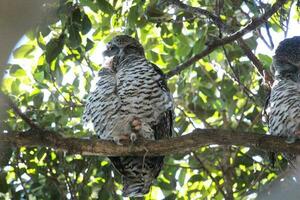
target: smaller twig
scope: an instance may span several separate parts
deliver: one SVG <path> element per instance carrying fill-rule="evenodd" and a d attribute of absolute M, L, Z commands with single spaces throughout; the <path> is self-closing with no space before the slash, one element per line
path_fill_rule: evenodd
<path fill-rule="evenodd" d="M 93 68 L 91 67 L 92 65 L 91 60 L 84 54 L 83 53 L 83 57 L 87 64 L 87 65 L 91 71 L 92 75 L 95 76 L 95 74 Z"/>
<path fill-rule="evenodd" d="M 209 54 L 219 47 L 234 41 L 240 38 L 247 33 L 254 30 L 266 21 L 276 13 L 287 1 L 288 0 L 277 0 L 272 6 L 272 7 L 259 17 L 253 19 L 243 28 L 221 39 L 216 39 L 201 52 L 200 53 L 195 55 L 184 62 L 175 67 L 175 68 L 167 73 L 166 77 L 169 78 L 179 73 Z"/>
<path fill-rule="evenodd" d="M 270 28 L 268 22 L 266 22 L 265 25 L 266 32 L 269 39 L 271 49 L 275 48 L 274 47 L 274 45 L 272 37 L 270 32 Z"/>
<path fill-rule="evenodd" d="M 272 48 L 271 44 L 269 44 L 263 35 L 261 31 L 261 29 L 257 29 L 257 31 L 255 33 L 264 43 L 269 49 L 273 49 L 275 47 Z"/>
<path fill-rule="evenodd" d="M 20 159 L 19 161 L 20 157 L 20 153 L 18 153 L 17 160 L 19 160 L 16 164 L 15 162 L 15 168 L 17 168 L 13 171 L 15 172 L 17 176 L 20 181 L 20 183 L 23 189 L 24 193 L 26 199 L 29 200 L 30 198 L 29 199 L 29 194 L 26 188 L 24 181 L 22 179 L 21 175 L 19 171 L 19 168 L 18 163 L 20 163 Z"/>
<path fill-rule="evenodd" d="M 231 200 L 233 200 L 233 183 L 232 179 L 233 175 L 233 169 L 230 163 L 231 153 L 231 146 L 223 146 L 223 156 L 222 160 L 220 164 L 221 169 L 224 176 L 224 186 L 226 191 L 227 197 L 226 199 Z"/>
<path fill-rule="evenodd" d="M 220 16 L 221 12 L 222 8 L 223 10 L 224 4 L 224 0 L 217 0 L 215 6 L 216 10 L 215 14 L 216 12 L 216 16 Z"/>
<path fill-rule="evenodd" d="M 73 103 L 71 99 L 70 100 L 69 102 L 59 89 L 56 84 L 54 76 L 51 69 L 50 68 L 49 66 L 49 70 L 50 74 L 49 72 L 51 78 L 52 84 L 58 93 L 65 101 L 67 103 L 71 105 L 73 105 Z"/>
<path fill-rule="evenodd" d="M 238 131 L 244 118 L 246 109 L 247 109 L 249 97 L 248 99 L 247 97 L 245 105 L 244 104 L 243 109 L 241 113 L 242 113 L 240 118 L 238 122 L 238 124 L 236 128 Z"/>
<path fill-rule="evenodd" d="M 167 166 L 181 168 L 194 170 L 198 170 L 201 168 L 198 167 L 184 166 L 177 164 L 179 165 L 176 164 L 164 163 L 165 166 Z"/>
<path fill-rule="evenodd" d="M 250 60 L 251 60 L 255 67 L 258 71 L 261 77 L 263 77 L 263 73 L 264 69 L 263 65 L 260 61 L 255 55 L 250 48 L 243 39 L 237 39 L 238 43 L 243 50 L 244 52 Z"/>
<path fill-rule="evenodd" d="M 199 7 L 193 7 L 185 4 L 181 2 L 179 1 L 181 0 L 170 0 L 169 3 L 170 4 L 174 6 L 187 12 L 192 13 L 196 15 L 200 18 L 202 18 L 204 16 L 208 17 L 211 20 L 219 27 L 224 27 L 224 25 L 222 21 L 219 17 L 208 11 Z"/>
<path fill-rule="evenodd" d="M 72 183 L 68 175 L 66 170 L 63 170 L 65 181 L 67 185 L 68 191 L 70 193 L 71 197 L 72 200 L 76 200 L 77 198 L 75 194 L 75 192 L 73 188 Z"/>
<path fill-rule="evenodd" d="M 192 120 L 186 113 L 184 110 L 185 109 L 183 109 L 178 106 L 176 108 L 180 110 L 186 118 L 188 118 L 189 121 L 196 130 L 196 125 L 195 124 Z M 212 126 L 204 119 L 199 118 L 203 123 L 205 126 L 206 127 L 208 128 L 212 128 Z"/>
<path fill-rule="evenodd" d="M 247 154 L 244 153 L 238 148 L 238 153 L 244 156 L 252 161 L 252 162 L 257 163 L 261 165 L 265 168 L 271 171 L 275 171 L 273 170 L 267 165 L 262 162 L 257 161 Z M 233 148 L 237 148 L 238 147 L 233 147 Z"/>
<path fill-rule="evenodd" d="M 183 109 L 178 106 L 176 108 L 180 110 L 183 114 L 189 121 L 192 125 L 194 129 L 195 128 L 196 130 L 196 126 L 193 121 L 186 113 Z"/>
<path fill-rule="evenodd" d="M 115 179 L 112 175 L 111 177 L 111 181 L 110 182 L 112 186 L 113 190 L 112 188 L 111 192 L 114 200 L 115 198 L 115 200 L 118 199 L 118 196 L 116 192 L 117 190 L 115 183 Z M 113 173 L 112 171 L 111 173 Z"/>
<path fill-rule="evenodd" d="M 223 190 L 222 186 L 219 184 L 218 180 L 215 179 L 211 174 L 209 170 L 205 165 L 203 161 L 199 158 L 195 152 L 193 152 L 193 155 L 192 155 L 200 165 L 200 166 L 204 171 L 211 179 L 216 185 L 216 186 L 218 190 L 223 196 L 226 200 L 227 198 L 227 196 Z"/>
<path fill-rule="evenodd" d="M 254 96 L 255 98 L 255 96 L 248 87 L 247 87 L 240 81 L 239 76 L 236 72 L 231 64 L 231 62 L 229 58 L 228 54 L 226 50 L 223 45 L 224 56 L 225 55 L 227 62 L 233 74 L 233 81 L 236 81 L 241 89 L 244 91 L 248 98 L 249 98 L 254 102 L 256 102 Z M 232 80 L 232 79 L 230 76 L 229 78 Z"/>
<path fill-rule="evenodd" d="M 17 115 L 27 124 L 33 129 L 39 129 L 40 131 L 40 127 L 30 119 L 27 115 L 23 113 L 11 99 L 11 98 L 0 91 L 0 98 L 2 97 L 3 99 L 14 112 Z"/>
<path fill-rule="evenodd" d="M 251 189 L 254 185 L 255 187 L 255 184 L 259 183 L 262 178 L 264 178 L 263 176 L 265 172 L 265 169 L 261 170 L 263 171 L 260 171 L 259 175 L 257 176 L 255 180 L 250 183 L 250 187 L 249 185 L 246 190 L 245 188 L 244 191 L 240 193 L 240 196 L 242 196 L 246 195 L 249 191 L 248 189 Z"/>
<path fill-rule="evenodd" d="M 244 11 L 242 7 L 240 7 L 240 9 L 238 10 L 240 10 L 243 15 L 244 13 L 244 15 L 249 21 L 251 19 L 250 15 L 246 12 Z"/>

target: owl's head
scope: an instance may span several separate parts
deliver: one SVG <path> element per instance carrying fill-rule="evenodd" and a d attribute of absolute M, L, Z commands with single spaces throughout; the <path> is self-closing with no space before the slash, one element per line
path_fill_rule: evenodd
<path fill-rule="evenodd" d="M 119 35 L 115 37 L 111 40 L 111 41 L 107 43 L 106 48 L 107 48 L 103 53 L 104 56 L 113 57 L 118 57 L 119 59 L 124 58 L 129 55 L 137 55 L 144 56 L 144 50 L 141 44 L 135 39 L 127 35 Z"/>
<path fill-rule="evenodd" d="M 272 74 L 276 77 L 285 78 L 289 78 L 295 81 L 299 82 L 300 80 L 300 36 L 296 36 L 296 37 L 286 39 L 281 42 L 277 48 L 273 57 L 273 61 L 271 66 L 271 70 Z"/>

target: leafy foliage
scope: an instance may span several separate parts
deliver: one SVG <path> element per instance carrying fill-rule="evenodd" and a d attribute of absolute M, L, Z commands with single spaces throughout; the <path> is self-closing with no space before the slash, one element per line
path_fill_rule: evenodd
<path fill-rule="evenodd" d="M 30 119 L 41 127 L 67 136 L 84 137 L 94 134 L 82 128 L 81 116 L 83 112 L 85 98 L 101 65 L 99 59 L 103 44 L 117 34 L 129 34 L 139 39 L 146 50 L 146 57 L 167 72 L 190 57 L 199 53 L 214 39 L 227 34 L 205 17 L 201 18 L 185 10 L 173 8 L 164 1 L 156 1 L 80 0 L 75 4 L 69 0 L 61 3 L 58 12 L 59 21 L 45 28 L 31 31 L 32 37 L 27 37 L 26 41 L 12 53 L 16 62 L 8 68 L 1 86 L 3 92 L 9 94 L 16 104 Z M 260 120 L 265 98 L 267 93 L 262 84 L 262 78 L 257 72 L 243 50 L 235 43 L 231 43 L 215 50 L 211 54 L 196 62 L 188 69 L 169 79 L 168 84 L 175 99 L 176 109 L 175 130 L 177 135 L 187 134 L 195 128 L 222 128 L 244 130 L 264 133 L 267 129 Z M 286 163 L 281 159 L 273 168 L 264 152 L 244 147 L 230 146 L 206 146 L 185 156 L 177 155 L 166 158 L 164 168 L 150 193 L 143 199 L 196 199 L 251 198 L 261 187 L 274 179 L 280 170 Z M 0 172 L 0 199 L 62 199 L 66 197 L 70 199 L 122 199 L 120 177 L 114 173 L 107 159 L 100 157 L 88 157 L 63 153 L 47 148 L 21 148 L 15 150 L 8 164 Z M 224 5 L 216 5 L 216 1 L 191 0 L 186 3 L 196 7 L 206 8 L 210 12 L 220 16 L 223 22 L 232 30 L 239 30 L 252 16 L 257 17 L 271 6 L 257 1 L 224 1 Z M 9 108 L 4 125 L 6 131 L 24 131 L 31 128 Z M 270 30 L 282 32 L 281 25 L 287 20 L 275 14 L 267 24 Z M 257 47 L 257 39 L 263 35 L 252 33 L 244 41 L 254 52 Z M 271 59 L 268 55 L 260 54 L 258 56 L 265 69 L 269 68 Z M 280 12 L 286 12 L 291 6 L 291 2 Z"/>

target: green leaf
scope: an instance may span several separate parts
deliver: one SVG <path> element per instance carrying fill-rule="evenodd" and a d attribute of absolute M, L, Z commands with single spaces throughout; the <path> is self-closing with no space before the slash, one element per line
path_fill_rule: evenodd
<path fill-rule="evenodd" d="M 127 18 L 129 26 L 132 28 L 134 28 L 138 19 L 139 15 L 138 10 L 138 6 L 134 6 L 130 8 Z"/>
<path fill-rule="evenodd" d="M 14 58 L 23 58 L 29 56 L 31 52 L 33 52 L 35 50 L 35 46 L 34 45 L 24 44 L 26 45 L 22 45 L 16 49 L 13 53 Z"/>
<path fill-rule="evenodd" d="M 37 42 L 40 48 L 44 50 L 46 49 L 46 44 L 42 35 L 42 33 L 39 33 L 38 37 L 37 38 Z"/>
<path fill-rule="evenodd" d="M 183 186 L 185 178 L 186 172 L 186 170 L 185 169 L 181 169 L 180 172 L 178 179 L 178 181 L 181 187 L 182 186 Z"/>
<path fill-rule="evenodd" d="M 182 30 L 183 24 L 182 22 L 177 22 L 179 23 L 172 23 L 174 33 L 179 34 L 181 34 Z"/>
<path fill-rule="evenodd" d="M 75 49 L 80 46 L 81 42 L 82 42 L 81 37 L 79 33 L 79 29 L 73 24 L 68 26 L 68 30 L 69 34 L 68 43 L 69 44 L 71 48 Z"/>
<path fill-rule="evenodd" d="M 36 32 L 32 30 L 26 33 L 26 37 L 32 41 L 35 40 L 36 34 Z"/>
<path fill-rule="evenodd" d="M 176 194 L 172 193 L 171 194 L 164 198 L 164 200 L 171 200 L 178 199 Z"/>
<path fill-rule="evenodd" d="M 11 76 L 16 76 L 16 73 L 19 73 L 17 72 L 21 70 L 24 71 L 20 73 L 25 73 L 26 75 L 26 73 L 23 68 L 22 68 L 18 65 L 15 64 L 11 66 L 9 72 Z"/>
<path fill-rule="evenodd" d="M 11 90 L 13 94 L 19 94 L 20 92 L 19 87 L 20 83 L 21 83 L 19 79 L 15 79 L 15 81 L 13 81 L 12 85 L 11 83 Z"/>
<path fill-rule="evenodd" d="M 38 108 L 42 105 L 43 101 L 44 94 L 43 93 L 39 93 L 33 96 L 33 101 L 36 108 Z"/>
<path fill-rule="evenodd" d="M 55 73 L 55 80 L 58 85 L 61 85 L 63 78 L 63 73 L 60 66 L 59 67 L 59 62 L 56 62 L 55 65 L 55 71 L 54 69 Z"/>
<path fill-rule="evenodd" d="M 105 0 L 97 0 L 97 2 L 99 9 L 105 13 L 109 14 L 110 15 L 114 13 L 114 9 L 111 5 L 110 3 Z"/>
<path fill-rule="evenodd" d="M 163 38 L 162 38 L 164 43 L 170 46 L 172 46 L 174 43 L 173 39 L 171 38 L 173 37 L 165 37 Z"/>
<path fill-rule="evenodd" d="M 272 62 L 272 58 L 270 56 L 263 54 L 258 54 L 259 60 L 263 62 L 264 66 L 270 67 L 268 66 L 270 66 Z"/>
<path fill-rule="evenodd" d="M 5 172 L 1 172 L 0 175 L 0 192 L 3 193 L 9 192 L 8 191 L 9 185 L 7 183 L 6 178 L 6 174 Z"/>
<path fill-rule="evenodd" d="M 73 10 L 72 15 L 71 23 L 77 26 L 80 26 L 81 24 L 81 11 L 79 7 L 77 7 Z"/>
<path fill-rule="evenodd" d="M 196 174 L 191 177 L 190 178 L 188 182 L 192 182 L 191 183 L 202 181 L 204 179 L 198 174 Z"/>
<path fill-rule="evenodd" d="M 88 51 L 94 47 L 94 42 L 88 38 L 87 37 L 87 42 L 85 47 L 85 51 Z"/>
<path fill-rule="evenodd" d="M 200 53 L 204 48 L 206 39 L 207 37 L 207 28 L 203 28 L 201 31 L 201 33 L 200 37 L 196 42 L 194 45 L 193 49 L 193 53 L 196 54 Z"/>
<path fill-rule="evenodd" d="M 98 9 L 98 7 L 97 3 L 93 2 L 95 1 L 87 0 L 81 0 L 80 3 L 84 6 L 86 6 L 90 8 L 93 12 L 97 13 Z"/>
<path fill-rule="evenodd" d="M 82 27 L 81 31 L 83 35 L 84 33 L 84 35 L 88 33 L 91 29 L 92 25 L 90 20 L 88 16 L 85 14 L 84 13 L 82 20 Z"/>
<path fill-rule="evenodd" d="M 44 78 L 44 71 L 39 71 L 41 72 L 35 72 L 33 75 L 34 79 L 39 82 L 43 82 Z"/>
<path fill-rule="evenodd" d="M 46 46 L 46 52 L 45 52 L 47 64 L 48 63 L 50 64 L 62 51 L 64 44 L 64 37 L 66 37 L 62 34 L 59 38 L 54 38 L 49 41 Z"/>

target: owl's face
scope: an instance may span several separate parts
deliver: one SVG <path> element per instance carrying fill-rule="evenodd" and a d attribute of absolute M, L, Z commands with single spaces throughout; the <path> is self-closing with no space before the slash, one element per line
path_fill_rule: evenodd
<path fill-rule="evenodd" d="M 300 36 L 296 36 L 296 37 L 286 39 L 281 42 L 275 52 L 275 54 L 273 57 L 273 62 L 271 66 L 271 71 L 275 78 L 287 78 L 297 82 L 300 82 Z"/>
<path fill-rule="evenodd" d="M 106 48 L 108 48 L 104 51 L 103 55 L 105 56 L 112 57 L 124 58 L 126 56 L 134 54 L 135 55 L 139 55 L 144 56 L 144 50 L 141 44 L 135 39 L 127 35 L 121 35 L 114 37 L 111 41 L 107 43 Z"/>
<path fill-rule="evenodd" d="M 300 76 L 300 67 L 295 66 L 292 62 L 291 64 L 288 60 L 283 60 L 279 59 L 275 56 L 274 55 L 273 60 L 271 67 L 271 72 L 276 79 L 276 77 L 281 78 L 291 78 L 293 81 L 299 74 Z"/>

